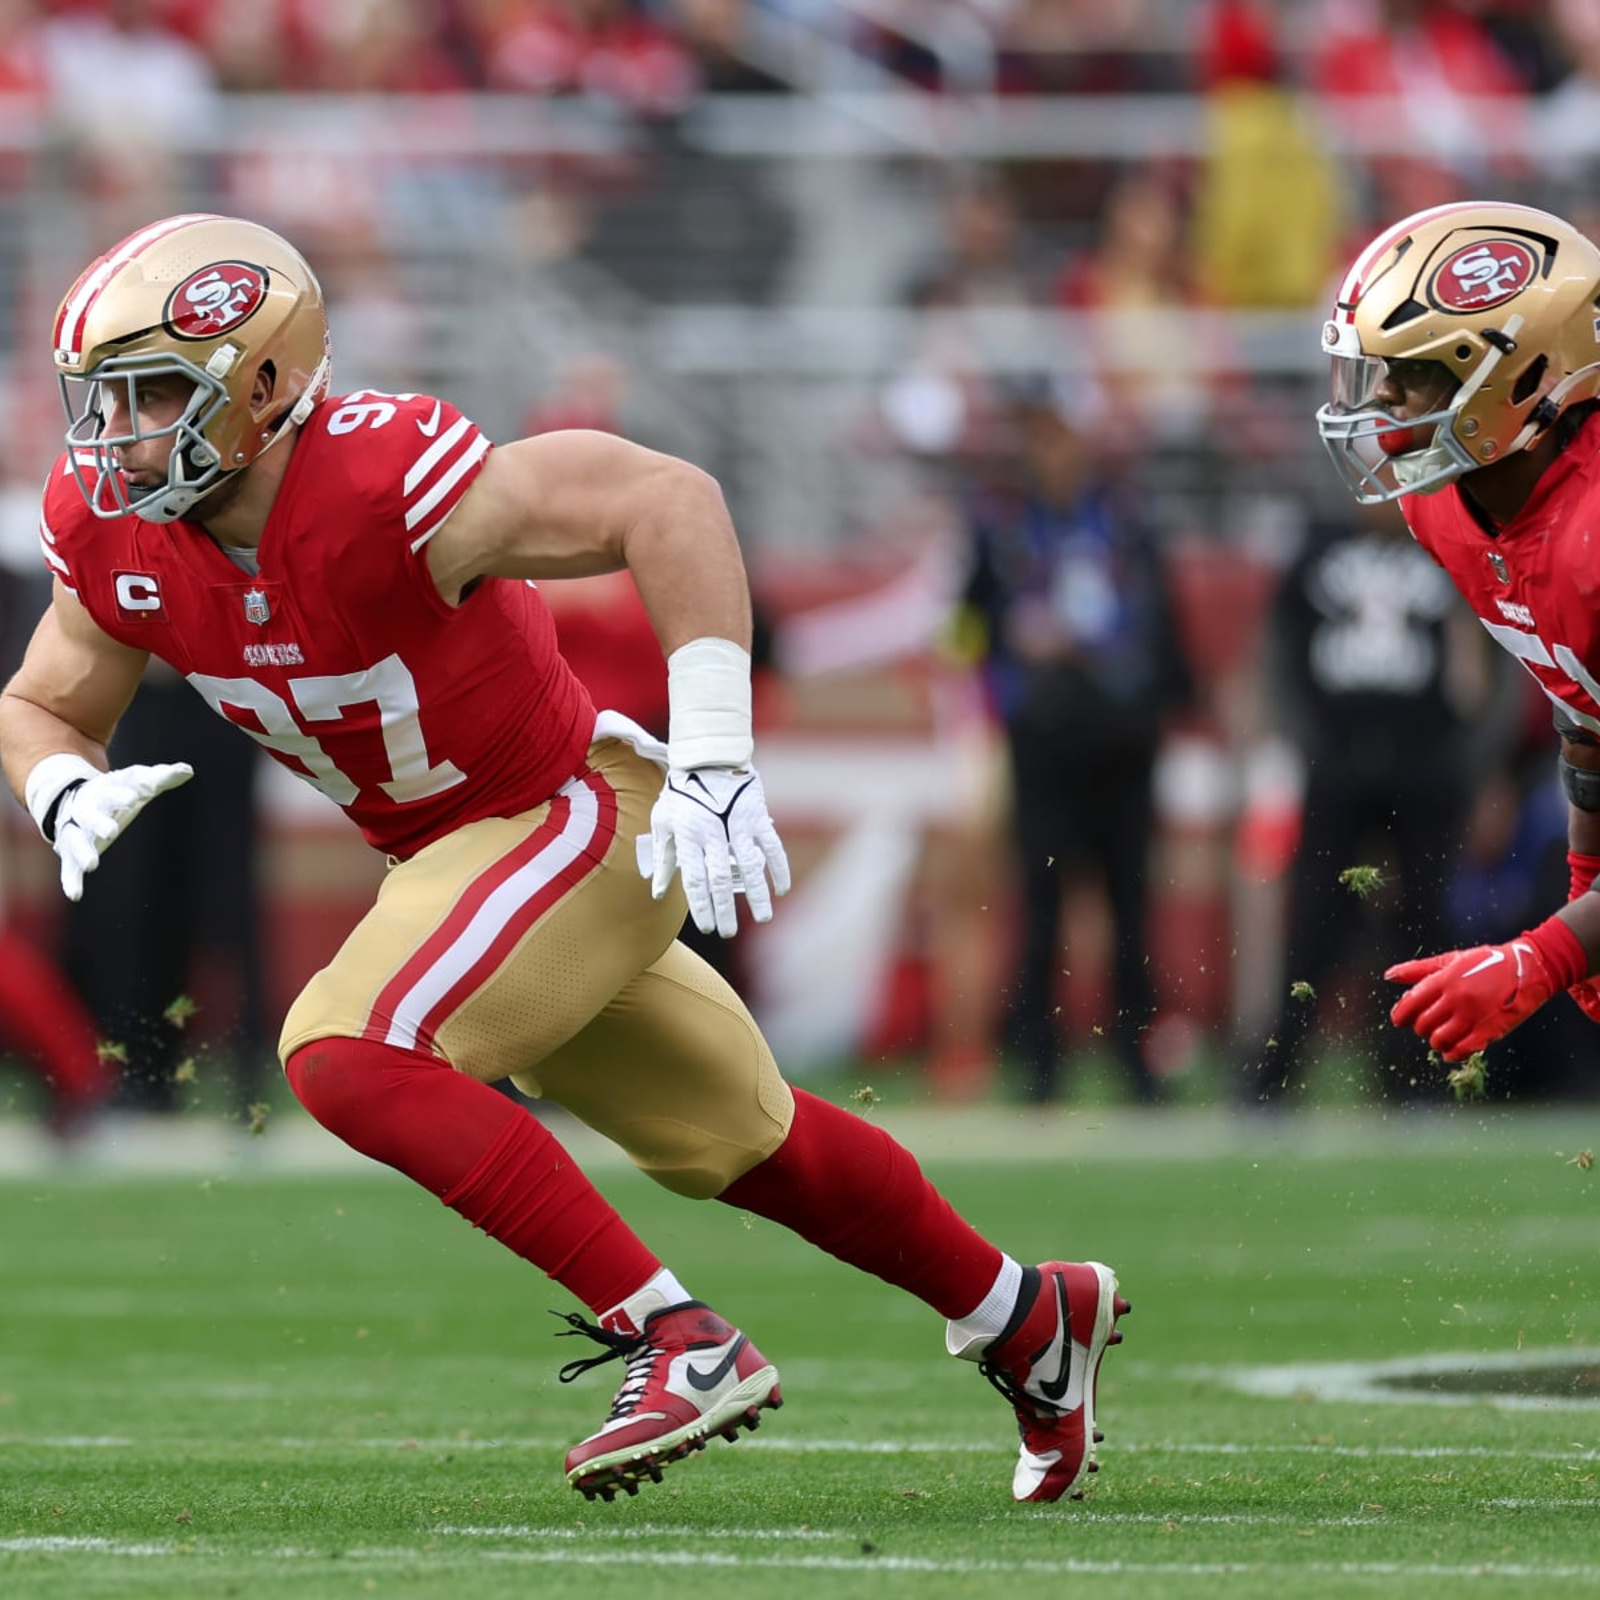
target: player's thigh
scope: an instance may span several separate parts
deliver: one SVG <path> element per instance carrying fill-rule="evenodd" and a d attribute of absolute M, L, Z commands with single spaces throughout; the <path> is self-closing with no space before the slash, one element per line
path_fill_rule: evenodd
<path fill-rule="evenodd" d="M 622 1147 L 639 1167 L 664 1186 L 695 1198 L 711 1198 L 772 1153 L 787 1135 L 793 1116 L 793 1098 L 754 1019 L 732 988 L 699 957 L 676 942 L 655 963 L 626 986 L 588 1025 L 532 1072 L 515 1077 L 525 1092 L 552 1099 Z"/>
<path fill-rule="evenodd" d="M 589 768 L 548 803 L 518 817 L 471 823 L 390 869 L 373 906 L 328 965 L 313 977 L 291 1009 L 279 1040 L 282 1057 L 315 1038 L 349 1035 L 436 1054 L 460 1071 L 489 1082 L 532 1067 L 579 1030 L 671 943 L 685 913 L 677 886 L 659 903 L 637 871 L 633 839 L 645 830 L 661 773 L 618 741 L 604 741 L 591 749 Z"/>

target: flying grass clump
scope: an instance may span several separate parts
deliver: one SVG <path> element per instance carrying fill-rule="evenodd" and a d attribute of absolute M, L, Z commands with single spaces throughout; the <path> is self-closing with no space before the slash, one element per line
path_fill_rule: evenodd
<path fill-rule="evenodd" d="M 1485 1096 L 1487 1075 L 1485 1053 L 1480 1051 L 1472 1054 L 1463 1062 L 1448 1071 L 1446 1080 L 1459 1102 L 1481 1099 Z"/>
<path fill-rule="evenodd" d="M 199 1008 L 197 1002 L 187 995 L 179 995 L 163 1010 L 163 1017 L 174 1028 L 182 1029 Z"/>
<path fill-rule="evenodd" d="M 1292 999 L 1301 1002 L 1309 1002 L 1315 999 L 1316 993 L 1313 985 L 1303 980 L 1296 980 L 1290 984 L 1290 995 Z"/>
<path fill-rule="evenodd" d="M 1385 880 L 1383 873 L 1378 867 L 1370 865 L 1353 865 L 1342 870 L 1338 876 L 1339 883 L 1364 897 L 1383 887 Z"/>

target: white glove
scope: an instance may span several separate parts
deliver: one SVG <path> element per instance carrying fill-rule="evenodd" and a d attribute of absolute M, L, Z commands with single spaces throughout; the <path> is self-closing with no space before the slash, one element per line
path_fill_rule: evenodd
<path fill-rule="evenodd" d="M 103 773 L 80 757 L 64 753 L 44 758 L 28 775 L 25 799 L 36 823 L 61 860 L 60 879 L 64 894 L 72 901 L 81 900 L 85 875 L 96 869 L 103 853 L 154 797 L 191 779 L 194 769 L 185 763 L 130 766 Z"/>
<path fill-rule="evenodd" d="M 641 872 L 650 877 L 653 898 L 663 899 L 675 871 L 680 871 L 691 916 L 701 932 L 731 937 L 737 930 L 735 894 L 743 891 L 756 922 L 769 922 L 774 911 L 766 877 L 770 872 L 772 889 L 780 896 L 790 889 L 790 874 L 785 850 L 769 815 L 760 778 L 752 768 L 670 768 L 651 815 L 651 863 L 645 864 L 641 850 Z"/>

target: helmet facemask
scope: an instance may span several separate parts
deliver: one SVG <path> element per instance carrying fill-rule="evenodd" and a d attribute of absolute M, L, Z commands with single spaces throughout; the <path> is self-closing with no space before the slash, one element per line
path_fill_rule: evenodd
<path fill-rule="evenodd" d="M 206 429 L 229 405 L 229 392 L 221 380 L 178 355 L 164 353 L 110 358 L 81 379 L 57 374 L 67 421 L 66 447 L 74 476 L 91 512 L 105 520 L 133 513 L 150 522 L 165 523 L 184 516 L 198 500 L 232 473 L 224 473 L 218 452 L 206 439 Z M 180 377 L 193 385 L 189 399 L 173 422 L 154 428 L 139 427 L 138 384 L 156 377 Z M 118 463 L 117 450 L 168 437 L 173 439 L 165 484 L 143 489 L 129 485 Z M 113 435 L 105 430 L 112 409 L 111 391 L 121 387 L 132 431 Z M 82 390 L 82 405 L 75 405 L 74 390 Z"/>
<path fill-rule="evenodd" d="M 1331 362 L 1331 399 L 1315 413 L 1319 433 L 1347 487 L 1361 505 L 1383 503 L 1411 493 L 1431 494 L 1479 465 L 1456 434 L 1460 415 L 1504 354 L 1492 344 L 1475 372 L 1462 384 L 1443 363 L 1427 362 L 1429 379 L 1407 388 L 1430 396 L 1419 413 L 1399 419 L 1375 404 L 1376 394 L 1392 367 L 1425 365 L 1360 355 L 1335 355 Z"/>

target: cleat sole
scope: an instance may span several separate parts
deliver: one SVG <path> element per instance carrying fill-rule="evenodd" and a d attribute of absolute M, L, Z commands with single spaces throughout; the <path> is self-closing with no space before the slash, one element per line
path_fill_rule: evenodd
<path fill-rule="evenodd" d="M 741 1407 L 736 1414 L 719 1423 L 714 1412 L 686 1434 L 655 1449 L 646 1449 L 634 1454 L 598 1458 L 568 1474 L 568 1482 L 591 1503 L 596 1497 L 612 1503 L 619 1488 L 631 1497 L 636 1495 L 643 1482 L 662 1482 L 662 1469 L 703 1449 L 714 1436 L 736 1443 L 741 1431 L 758 1427 L 762 1411 L 781 1409 L 782 1399 L 775 1369 L 768 1367 L 747 1380 L 735 1394 Z M 762 1395 L 761 1386 L 770 1381 L 771 1388 Z"/>

